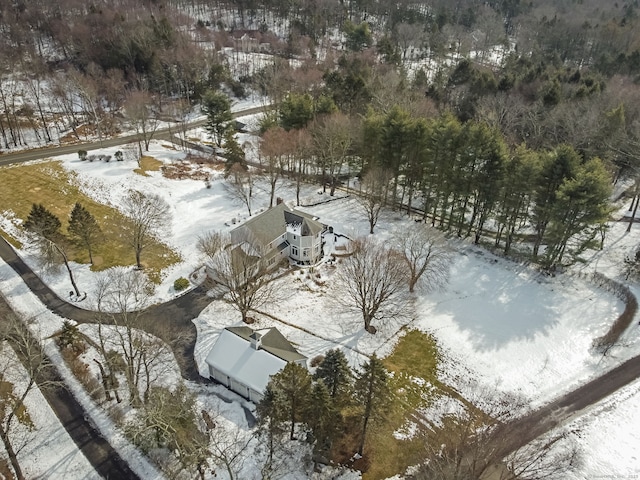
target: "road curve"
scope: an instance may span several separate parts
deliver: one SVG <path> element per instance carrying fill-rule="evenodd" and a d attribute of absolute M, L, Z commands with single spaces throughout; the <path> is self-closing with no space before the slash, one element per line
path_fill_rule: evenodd
<path fill-rule="evenodd" d="M 496 434 L 503 449 L 502 458 L 530 443 L 537 438 L 580 415 L 587 408 L 601 401 L 614 393 L 621 388 L 637 380 L 640 376 L 640 356 L 635 356 L 609 371 L 530 413 L 500 427 Z M 504 438 L 508 438 L 509 442 L 504 442 Z"/>
<path fill-rule="evenodd" d="M 196 339 L 196 328 L 191 320 L 197 317 L 202 311 L 213 299 L 206 295 L 206 288 L 201 286 L 194 289 L 181 296 L 163 304 L 151 306 L 140 314 L 139 320 L 146 331 L 160 338 L 171 346 L 184 378 L 193 381 L 203 381 L 196 368 L 193 355 Z M 2 236 L 0 236 L 0 256 L 22 279 L 30 289 L 48 309 L 64 318 L 70 319 L 80 323 L 96 323 L 98 319 L 97 312 L 83 309 L 63 300 L 54 293 L 24 262 Z M 100 320 L 107 323 L 112 319 L 104 317 Z M 180 336 L 180 342 L 174 341 Z"/>
<path fill-rule="evenodd" d="M 0 166 L 4 166 L 63 155 L 77 153 L 80 149 L 88 151 L 132 143 L 137 141 L 139 136 L 136 134 L 96 141 L 52 147 L 48 147 L 30 150 L 4 154 L 0 154 Z M 263 106 L 245 109 L 232 113 L 233 118 L 259 113 L 271 107 L 267 106 Z M 153 135 L 154 139 L 168 140 L 171 135 L 175 134 L 176 127 L 156 130 Z M 196 128 L 206 124 L 206 119 L 202 119 L 186 123 L 186 129 Z"/>

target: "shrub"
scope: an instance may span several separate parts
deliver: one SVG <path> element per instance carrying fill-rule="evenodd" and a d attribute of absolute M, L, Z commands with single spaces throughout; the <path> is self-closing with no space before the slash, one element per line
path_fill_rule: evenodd
<path fill-rule="evenodd" d="M 177 292 L 181 291 L 189 287 L 190 283 L 189 280 L 183 277 L 180 277 L 174 281 L 174 290 Z"/>
<path fill-rule="evenodd" d="M 124 160 L 124 156 L 122 151 L 119 150 L 115 152 L 114 156 L 117 162 L 118 161 L 122 161 Z"/>
<path fill-rule="evenodd" d="M 325 357 L 322 355 L 316 355 L 310 362 L 310 366 L 313 368 L 317 367 L 323 361 Z"/>
<path fill-rule="evenodd" d="M 85 161 L 87 158 L 87 151 L 85 150 L 79 150 L 78 152 L 78 156 L 81 161 Z"/>
<path fill-rule="evenodd" d="M 64 321 L 61 331 L 58 337 L 58 344 L 61 350 L 70 352 L 68 354 L 71 358 L 75 358 L 86 351 L 87 345 L 77 327 L 77 326 L 68 321 Z"/>

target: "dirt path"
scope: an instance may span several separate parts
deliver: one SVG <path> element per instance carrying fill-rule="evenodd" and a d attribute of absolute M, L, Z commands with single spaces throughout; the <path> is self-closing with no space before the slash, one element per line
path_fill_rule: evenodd
<path fill-rule="evenodd" d="M 569 421 L 581 415 L 586 409 L 611 395 L 621 388 L 640 378 L 640 355 L 626 361 L 610 371 L 572 391 L 567 393 L 554 401 L 502 427 L 499 431 L 498 436 L 501 432 L 514 440 L 504 447 L 504 456 L 524 446 L 540 436 Z"/>

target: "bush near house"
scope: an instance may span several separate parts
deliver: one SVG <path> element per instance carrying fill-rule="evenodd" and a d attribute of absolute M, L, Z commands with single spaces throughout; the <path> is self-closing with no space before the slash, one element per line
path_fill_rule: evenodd
<path fill-rule="evenodd" d="M 183 290 L 189 287 L 190 283 L 189 280 L 183 277 L 180 277 L 174 281 L 174 288 L 176 292 L 182 291 Z"/>

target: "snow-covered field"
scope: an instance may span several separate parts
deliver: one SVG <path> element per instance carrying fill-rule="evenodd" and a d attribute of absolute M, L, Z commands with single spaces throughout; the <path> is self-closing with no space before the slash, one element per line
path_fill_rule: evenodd
<path fill-rule="evenodd" d="M 434 334 L 444 354 L 441 378 L 451 385 L 463 389 L 469 375 L 506 392 L 516 392 L 528 398 L 533 406 L 546 402 L 640 352 L 637 321 L 625 334 L 623 346 L 617 347 L 604 359 L 589 348 L 593 339 L 603 333 L 624 307 L 618 299 L 590 284 L 586 275 L 595 269 L 613 278 L 620 276 L 622 259 L 638 244 L 638 235 L 624 233 L 625 224 L 613 223 L 603 252 L 596 252 L 588 265 L 565 276 L 547 277 L 527 267 L 497 257 L 464 241 L 453 243 L 457 253 L 451 267 L 451 281 L 443 291 L 417 296 L 410 326 Z M 229 196 L 219 172 L 208 190 L 202 181 L 166 179 L 158 171 L 145 178 L 132 172 L 136 166 L 126 162 L 96 163 L 80 162 L 75 155 L 60 157 L 65 168 L 76 172 L 85 194 L 116 207 L 129 187 L 163 196 L 172 207 L 173 226 L 163 239 L 182 256 L 183 261 L 163 273 L 163 281 L 158 287 L 153 301 L 162 302 L 174 297 L 173 281 L 180 276 L 188 277 L 202 265 L 195 247 L 197 236 L 205 231 L 232 229 L 232 218 L 239 222 L 247 218 L 246 209 Z M 310 359 L 337 345 L 344 349 L 352 365 L 359 365 L 368 353 L 388 354 L 392 350 L 403 322 L 381 324 L 375 337 L 365 332 L 357 318 L 339 312 L 329 299 L 336 294 L 332 280 L 334 266 L 318 268 L 322 285 L 307 281 L 302 272 L 280 278 L 281 299 L 264 309 L 276 319 L 256 314 L 259 327 L 276 325 Z M 640 436 L 629 427 L 638 416 L 639 389 L 637 385 L 618 393 L 577 421 L 582 430 L 578 439 L 590 458 L 575 470 L 575 478 L 591 478 L 605 473 L 607 462 L 616 461 L 620 468 L 615 472 L 634 472 L 638 459 L 628 447 L 614 455 L 615 445 L 604 440 L 619 430 L 629 448 Z M 351 237 L 368 233 L 368 224 L 352 198 L 342 198 L 306 209 L 339 232 Z M 5 264 L 0 264 L 0 288 L 16 308 L 39 321 L 44 335 L 51 334 L 62 322 L 44 310 Z M 221 302 L 213 302 L 195 321 L 199 333 L 195 356 L 202 371 L 202 361 L 223 327 L 240 324 L 239 314 Z M 246 428 L 241 398 L 218 386 L 202 392 L 202 402 L 215 401 L 228 422 Z M 385 212 L 373 235 L 382 240 L 389 239 L 393 229 L 413 221 L 396 212 Z M 96 275 L 87 266 L 73 265 L 81 289 L 87 291 L 89 306 Z M 168 148 L 162 143 L 152 142 L 150 155 L 169 163 L 182 160 L 184 153 Z M 63 299 L 70 289 L 65 274 L 44 275 L 46 280 Z M 257 211 L 268 206 L 267 185 L 258 184 L 254 207 Z M 276 194 L 289 202 L 295 197 L 293 187 L 282 184 Z M 306 186 L 302 196 L 329 200 L 328 195 L 319 195 L 317 186 Z M 27 251 L 19 253 L 37 270 L 37 260 Z M 257 467 L 249 462 L 242 469 L 248 479 Z M 11 228 L 9 214 L 2 219 L 3 228 Z M 116 148 L 94 153 L 114 154 Z M 218 395 L 233 401 L 220 403 Z"/>

